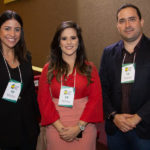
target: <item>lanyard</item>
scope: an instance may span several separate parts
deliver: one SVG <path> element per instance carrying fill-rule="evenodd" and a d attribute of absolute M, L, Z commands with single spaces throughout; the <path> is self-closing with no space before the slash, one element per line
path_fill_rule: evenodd
<path fill-rule="evenodd" d="M 76 70 L 75 68 L 74 79 L 74 87 L 75 89 L 76 81 Z M 61 88 L 62 86 L 62 75 L 61 77 Z"/>
<path fill-rule="evenodd" d="M 2 54 L 8 72 L 9 78 L 11 80 L 11 75 L 6 60 L 4 57 L 3 54 Z M 21 71 L 19 65 L 18 65 L 19 75 L 20 75 L 20 79 L 22 84 L 24 82 L 22 81 L 22 74 L 21 74 Z M 1 52 L 2 53 L 2 52 Z"/>
<path fill-rule="evenodd" d="M 75 68 L 74 80 L 74 87 L 75 89 L 76 79 L 76 70 Z M 52 95 L 51 88 L 52 87 L 49 88 L 50 90 L 51 97 L 54 97 Z M 61 88 L 62 86 L 62 75 L 61 77 Z"/>
<path fill-rule="evenodd" d="M 122 64 L 124 64 L 124 63 L 126 56 L 126 52 L 123 58 Z M 135 62 L 136 53 L 134 54 L 133 65 Z"/>

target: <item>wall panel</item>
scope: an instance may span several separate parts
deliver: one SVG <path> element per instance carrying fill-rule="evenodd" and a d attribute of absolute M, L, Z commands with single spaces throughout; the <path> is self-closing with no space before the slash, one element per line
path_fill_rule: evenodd
<path fill-rule="evenodd" d="M 140 8 L 144 18 L 145 22 L 144 31 L 146 35 L 150 36 L 150 18 L 149 20 L 150 10 L 149 8 L 150 4 L 149 0 L 116 0 L 18 0 L 14 2 L 4 5 L 1 0 L 0 3 L 0 13 L 7 9 L 12 9 L 18 12 L 22 17 L 24 22 L 25 38 L 27 42 L 27 48 L 31 51 L 33 59 L 33 65 L 42 67 L 45 63 L 47 61 L 47 57 L 49 52 L 49 46 L 56 29 L 56 27 L 61 21 L 66 20 L 73 20 L 80 24 L 83 31 L 83 35 L 86 47 L 88 58 L 96 64 L 97 68 L 99 68 L 99 64 L 100 60 L 104 47 L 115 42 L 119 40 L 120 38 L 117 32 L 116 25 L 116 19 L 115 17 L 116 11 L 122 4 L 130 2 L 136 5 Z"/>

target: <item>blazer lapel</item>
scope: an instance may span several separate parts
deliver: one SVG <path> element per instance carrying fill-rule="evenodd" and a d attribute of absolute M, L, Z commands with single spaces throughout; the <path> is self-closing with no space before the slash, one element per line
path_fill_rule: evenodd
<path fill-rule="evenodd" d="M 116 56 L 115 61 L 116 59 L 116 63 L 115 66 L 116 64 L 116 69 L 117 83 L 119 83 L 120 84 L 120 89 L 121 87 L 120 81 L 121 83 L 121 74 L 122 60 L 122 55 L 123 43 L 121 40 L 118 44 L 118 45 L 115 49 L 116 53 L 115 58 Z"/>

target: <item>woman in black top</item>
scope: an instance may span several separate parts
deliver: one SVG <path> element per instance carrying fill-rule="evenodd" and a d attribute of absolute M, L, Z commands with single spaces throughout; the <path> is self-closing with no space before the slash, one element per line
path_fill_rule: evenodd
<path fill-rule="evenodd" d="M 1 14 L 0 19 L 0 123 L 0 149 L 5 150 L 35 150 L 36 148 L 37 137 L 39 132 L 38 120 L 39 114 L 38 107 L 36 99 L 36 95 L 34 87 L 31 59 L 30 55 L 27 52 L 25 43 L 24 39 L 23 24 L 21 17 L 15 12 L 10 10 L 8 10 Z"/>

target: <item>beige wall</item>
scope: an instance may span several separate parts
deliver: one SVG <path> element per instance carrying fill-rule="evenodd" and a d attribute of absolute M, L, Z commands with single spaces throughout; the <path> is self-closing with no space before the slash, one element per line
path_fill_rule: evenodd
<path fill-rule="evenodd" d="M 150 0 L 90 0 L 18 0 L 14 2 L 5 5 L 1 2 L 4 0 L 0 0 L 0 13 L 8 9 L 12 9 L 18 12 L 22 16 L 24 23 L 25 37 L 27 44 L 28 49 L 31 51 L 33 59 L 33 65 L 42 67 L 45 63 L 47 61 L 47 57 L 49 53 L 49 46 L 56 29 L 57 25 L 62 21 L 67 20 L 74 20 L 82 27 L 83 35 L 87 51 L 87 55 L 89 60 L 93 61 L 98 69 L 100 60 L 104 47 L 115 42 L 120 39 L 116 29 L 116 19 L 115 17 L 116 11 L 122 4 L 130 2 L 138 6 L 142 12 L 145 22 L 144 31 L 146 35 L 150 36 L 150 18 L 149 20 L 150 10 L 149 8 L 150 4 Z"/>

